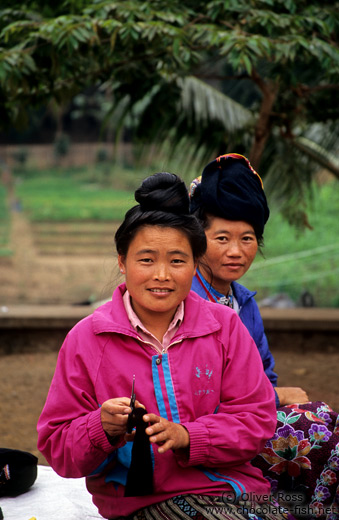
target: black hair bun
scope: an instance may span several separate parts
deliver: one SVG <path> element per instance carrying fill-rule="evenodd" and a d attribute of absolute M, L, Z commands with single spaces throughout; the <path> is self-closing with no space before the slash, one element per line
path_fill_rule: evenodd
<path fill-rule="evenodd" d="M 177 214 L 177 215 L 189 213 L 189 198 L 187 189 L 184 182 L 179 179 L 175 174 L 164 172 L 160 172 L 146 178 L 135 192 L 135 199 L 140 205 L 141 211 L 159 211 Z"/>

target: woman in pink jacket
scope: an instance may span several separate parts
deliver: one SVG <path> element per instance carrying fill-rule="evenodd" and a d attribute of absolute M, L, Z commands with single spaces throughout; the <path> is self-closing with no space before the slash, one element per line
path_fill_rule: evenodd
<path fill-rule="evenodd" d="M 185 184 L 173 174 L 160 173 L 147 178 L 135 194 L 138 205 L 129 210 L 115 236 L 119 266 L 127 281 L 115 290 L 112 299 L 76 325 L 69 333 L 60 351 L 56 369 L 45 405 L 38 423 L 38 447 L 58 474 L 65 477 L 86 477 L 88 489 L 101 515 L 106 518 L 241 519 L 280 519 L 288 517 L 269 497 L 270 488 L 262 473 L 249 462 L 262 448 L 275 431 L 276 415 L 273 389 L 263 370 L 259 353 L 251 337 L 233 310 L 204 301 L 190 290 L 197 263 L 206 248 L 205 234 L 195 217 L 189 215 L 189 202 Z"/>

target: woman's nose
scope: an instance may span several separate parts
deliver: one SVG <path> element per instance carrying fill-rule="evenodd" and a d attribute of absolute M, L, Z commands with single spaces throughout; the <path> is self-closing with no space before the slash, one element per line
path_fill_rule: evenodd
<path fill-rule="evenodd" d="M 227 251 L 227 255 L 232 256 L 241 256 L 241 249 L 240 245 L 238 241 L 233 240 L 228 243 Z"/>
<path fill-rule="evenodd" d="M 166 265 L 164 264 L 159 264 L 155 266 L 154 277 L 154 278 L 159 280 L 161 281 L 168 280 L 169 278 L 169 271 Z"/>

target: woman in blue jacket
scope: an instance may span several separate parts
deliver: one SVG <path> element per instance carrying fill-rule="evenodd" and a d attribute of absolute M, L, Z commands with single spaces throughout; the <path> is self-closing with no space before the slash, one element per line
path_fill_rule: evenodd
<path fill-rule="evenodd" d="M 269 217 L 269 210 L 261 179 L 245 157 L 238 154 L 228 154 L 219 157 L 205 167 L 202 176 L 192 182 L 190 189 L 191 211 L 202 222 L 207 238 L 207 251 L 200 261 L 191 289 L 207 300 L 232 307 L 238 314 L 253 338 L 260 353 L 265 371 L 275 390 L 277 411 L 277 430 L 260 455 L 254 459 L 253 464 L 261 468 L 272 486 L 272 491 L 292 493 L 290 500 L 295 516 L 332 520 L 339 519 L 339 417 L 323 402 L 309 402 L 306 392 L 299 387 L 277 387 L 277 374 L 274 371 L 274 359 L 269 349 L 260 312 L 254 298 L 255 294 L 237 282 L 249 269 L 263 240 L 264 227 Z M 307 499 L 304 505 L 294 503 L 299 493 Z"/>

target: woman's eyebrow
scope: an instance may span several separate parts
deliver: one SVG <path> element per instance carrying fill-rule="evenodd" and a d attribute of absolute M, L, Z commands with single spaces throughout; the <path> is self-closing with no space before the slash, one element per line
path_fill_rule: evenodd
<path fill-rule="evenodd" d="M 219 229 L 221 230 L 217 230 L 213 233 L 218 234 L 222 233 L 226 234 L 229 234 L 230 232 L 230 231 L 223 229 Z"/>
<path fill-rule="evenodd" d="M 228 230 L 222 229 L 214 231 L 214 234 L 231 234 L 232 232 Z M 250 234 L 255 235 L 255 233 L 254 231 L 249 229 L 249 230 L 242 231 L 241 234 Z"/>
<path fill-rule="evenodd" d="M 181 255 L 186 257 L 190 256 L 188 254 L 181 250 L 172 250 L 168 252 L 168 254 Z"/>
<path fill-rule="evenodd" d="M 150 254 L 155 254 L 159 251 L 152 249 L 142 249 L 136 252 L 137 255 Z M 176 255 L 180 254 L 180 255 L 188 257 L 189 255 L 183 251 L 181 250 L 175 250 L 177 249 L 168 251 L 168 254 L 173 255 L 173 254 Z"/>
<path fill-rule="evenodd" d="M 136 254 L 149 254 L 156 253 L 156 250 L 150 249 L 140 249 L 142 250 L 136 251 Z"/>

